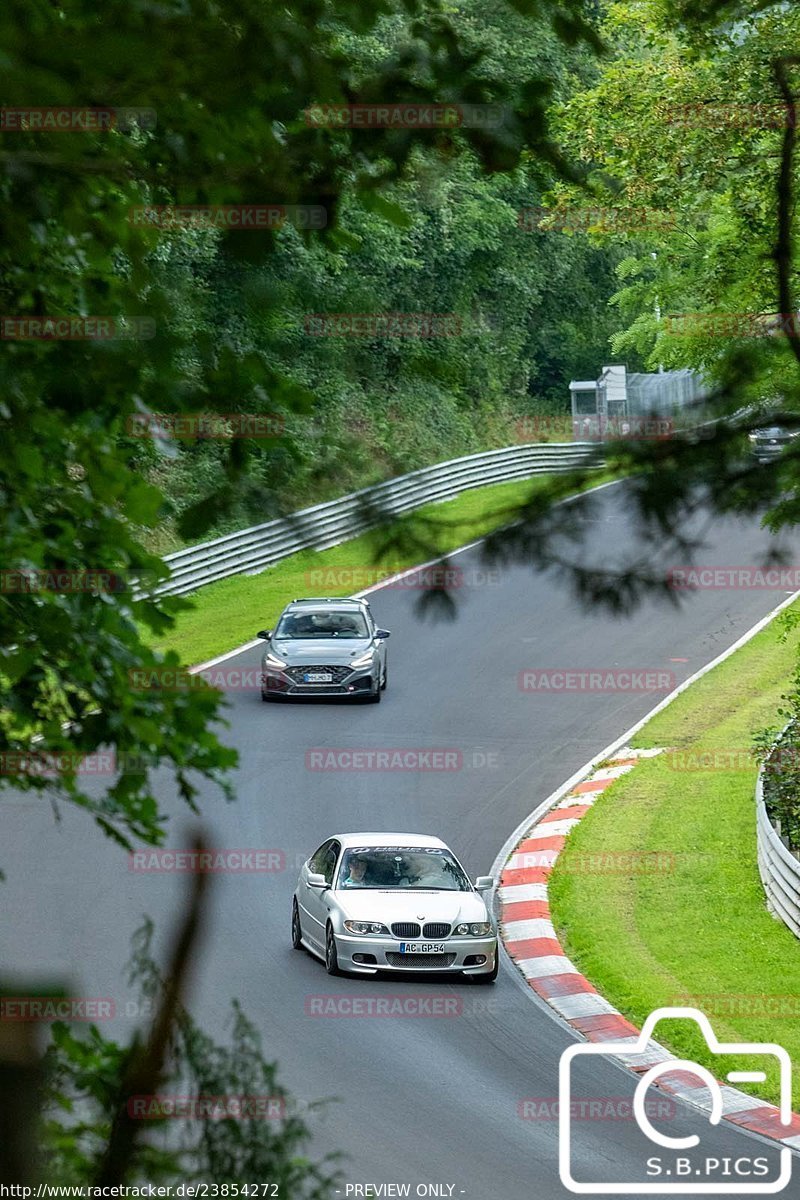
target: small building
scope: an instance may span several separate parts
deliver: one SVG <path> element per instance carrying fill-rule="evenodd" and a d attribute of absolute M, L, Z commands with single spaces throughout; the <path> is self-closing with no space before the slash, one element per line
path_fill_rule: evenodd
<path fill-rule="evenodd" d="M 624 365 L 605 365 L 596 381 L 570 381 L 573 438 L 578 442 L 630 436 L 667 436 L 674 427 L 681 424 L 680 412 L 701 400 L 708 392 L 701 375 L 689 368 L 655 373 L 628 373 Z"/>

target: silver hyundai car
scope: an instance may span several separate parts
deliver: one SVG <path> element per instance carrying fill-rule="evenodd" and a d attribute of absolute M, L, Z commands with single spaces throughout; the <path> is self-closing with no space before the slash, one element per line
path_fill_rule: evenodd
<path fill-rule="evenodd" d="M 294 599 L 284 610 L 274 630 L 261 630 L 257 636 L 267 641 L 262 658 L 261 696 L 263 700 L 309 696 L 333 697 L 340 696 L 360 697 L 368 702 L 378 703 L 388 680 L 386 642 L 390 631 L 376 627 L 367 599 L 333 598 Z"/>
<path fill-rule="evenodd" d="M 481 892 L 492 888 L 492 876 L 478 877 L 474 886 L 449 847 L 436 837 L 403 833 L 352 833 L 328 838 L 302 867 L 292 903 L 291 935 L 294 949 L 304 948 L 323 960 L 329 974 L 372 974 L 399 970 L 458 973 L 484 983 L 495 982 L 498 971 L 497 931 Z"/>

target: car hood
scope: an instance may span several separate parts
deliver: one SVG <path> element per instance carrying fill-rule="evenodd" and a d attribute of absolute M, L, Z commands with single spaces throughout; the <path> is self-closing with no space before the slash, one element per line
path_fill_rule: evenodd
<path fill-rule="evenodd" d="M 439 921 L 454 924 L 462 922 L 476 922 L 489 920 L 486 906 L 481 896 L 475 892 L 426 891 L 422 889 L 407 891 L 396 889 L 381 890 L 365 889 L 340 889 L 335 893 L 338 904 L 348 919 L 382 921 L 388 924 L 405 921 Z"/>
<path fill-rule="evenodd" d="M 287 661 L 288 665 L 333 664 L 343 665 L 367 652 L 372 644 L 372 639 L 368 638 L 353 639 L 325 638 L 313 638 L 308 640 L 286 641 L 274 641 L 269 644 L 269 649 L 279 657 Z"/>

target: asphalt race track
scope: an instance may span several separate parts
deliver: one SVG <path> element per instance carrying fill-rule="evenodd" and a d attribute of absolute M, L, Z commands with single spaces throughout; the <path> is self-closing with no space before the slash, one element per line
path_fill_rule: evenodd
<path fill-rule="evenodd" d="M 380 706 L 316 703 L 263 705 L 256 690 L 230 692 L 230 739 L 240 752 L 236 804 L 227 805 L 211 787 L 203 793 L 203 815 L 218 847 L 278 849 L 285 855 L 286 869 L 272 874 L 232 874 L 215 877 L 211 921 L 194 981 L 191 1008 L 204 1026 L 221 1034 L 234 995 L 261 1030 L 269 1055 L 279 1059 L 282 1082 L 301 1100 L 336 1097 L 313 1123 L 316 1151 L 346 1151 L 341 1197 L 362 1195 L 352 1185 L 387 1184 L 439 1185 L 441 1195 L 481 1200 L 553 1200 L 569 1195 L 558 1178 L 558 1121 L 522 1119 L 519 1106 L 527 1099 L 556 1101 L 559 1056 L 573 1038 L 535 998 L 506 958 L 495 988 L 424 979 L 334 979 L 309 955 L 292 951 L 289 939 L 290 902 L 298 864 L 335 831 L 387 830 L 432 832 L 448 841 L 473 876 L 487 871 L 517 823 L 579 767 L 651 709 L 665 692 L 626 694 L 575 692 L 527 694 L 517 684 L 524 668 L 631 668 L 673 671 L 678 683 L 716 656 L 786 597 L 786 590 L 706 590 L 687 598 L 680 611 L 652 603 L 625 620 L 583 611 L 553 579 L 516 567 L 491 576 L 470 550 L 456 558 L 466 577 L 455 622 L 421 622 L 413 611 L 418 592 L 394 585 L 370 597 L 379 624 L 391 630 L 388 689 Z M 114 997 L 121 1017 L 105 1031 L 123 1033 L 134 1002 L 121 975 L 130 935 L 146 911 L 163 933 L 186 885 L 179 875 L 132 873 L 125 854 L 106 840 L 81 813 L 65 809 L 58 824 L 48 802 L 7 793 L 3 799 L 0 865 L 5 871 L 0 946 L 3 973 L 35 981 L 68 980 L 78 995 Z M 575 1171 L 582 1179 L 635 1180 L 652 1148 L 631 1121 L 584 1121 L 575 1126 Z M 461 769 L 445 771 L 325 771 L 306 768 L 307 750 L 328 749 L 435 748 L 462 751 Z M 444 1016 L 313 1016 L 315 997 L 436 997 Z M 704 564 L 754 564 L 769 544 L 756 520 L 717 522 L 700 557 Z M 587 554 L 610 565 L 630 542 L 624 486 L 600 491 Z M 768 1144 L 725 1125 L 714 1131 L 692 1110 L 680 1107 L 668 1125 L 671 1136 L 696 1132 L 712 1156 L 776 1155 Z M 600 1063 L 577 1089 L 585 1097 L 632 1097 L 633 1078 L 610 1063 Z M 161 790 L 164 808 L 175 816 L 167 846 L 184 846 L 190 819 L 165 773 Z M 261 652 L 253 648 L 225 666 L 256 666 Z"/>

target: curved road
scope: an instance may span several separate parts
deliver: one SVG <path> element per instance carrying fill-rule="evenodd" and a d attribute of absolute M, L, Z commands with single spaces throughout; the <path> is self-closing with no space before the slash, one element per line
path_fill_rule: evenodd
<path fill-rule="evenodd" d="M 380 707 L 333 704 L 262 705 L 256 692 L 231 692 L 230 739 L 241 752 L 236 804 L 226 805 L 210 787 L 203 794 L 202 810 L 218 846 L 281 849 L 288 869 L 271 875 L 229 875 L 216 878 L 209 933 L 195 979 L 191 1007 L 203 1025 L 220 1033 L 234 995 L 263 1033 L 266 1050 L 280 1062 L 282 1081 L 300 1100 L 338 1096 L 313 1123 L 317 1152 L 340 1148 L 348 1154 L 340 1196 L 369 1195 L 354 1184 L 440 1185 L 439 1194 L 481 1200 L 560 1200 L 568 1194 L 558 1178 L 558 1122 L 519 1116 L 525 1099 L 556 1099 L 559 1055 L 574 1039 L 525 986 L 506 958 L 495 988 L 417 980 L 328 979 L 320 962 L 290 950 L 288 920 L 296 867 L 328 834 L 340 830 L 416 830 L 436 833 L 451 844 L 472 875 L 487 872 L 508 835 L 529 812 L 589 758 L 653 707 L 664 694 L 526 694 L 517 687 L 523 668 L 631 667 L 673 671 L 678 683 L 717 655 L 785 597 L 785 591 L 705 591 L 688 598 L 679 611 L 649 602 L 624 621 L 582 611 L 554 579 L 517 567 L 489 576 L 473 549 L 457 557 L 466 577 L 454 623 L 420 622 L 412 588 L 386 587 L 370 598 L 379 623 L 390 629 L 390 686 Z M 146 911 L 163 931 L 183 889 L 179 876 L 130 873 L 126 858 L 78 812 L 64 811 L 58 825 L 44 800 L 5 795 L 0 828 L 3 869 L 0 961 L 18 977 L 69 978 L 80 995 L 114 996 L 122 1013 L 130 1002 L 121 973 L 128 937 Z M 581 1177 L 612 1181 L 634 1179 L 649 1151 L 631 1121 L 586 1121 L 577 1128 L 575 1162 Z M 450 772 L 332 772 L 306 769 L 306 751 L 316 748 L 387 748 L 460 749 L 464 765 Z M 610 565 L 632 544 L 623 485 L 598 491 L 586 554 Z M 451 1015 L 437 1017 L 310 1016 L 313 998 L 326 997 L 424 996 Z M 717 521 L 700 560 L 713 565 L 749 564 L 762 556 L 769 540 L 754 521 Z M 667 1131 L 674 1135 L 697 1131 L 716 1155 L 771 1154 L 764 1142 L 726 1126 L 707 1138 L 697 1113 L 680 1106 Z M 599 1063 L 577 1089 L 585 1097 L 632 1097 L 632 1078 L 612 1064 Z M 175 816 L 166 844 L 178 847 L 190 822 L 166 773 L 161 787 L 165 810 Z M 225 666 L 255 666 L 260 652 L 253 648 Z"/>

